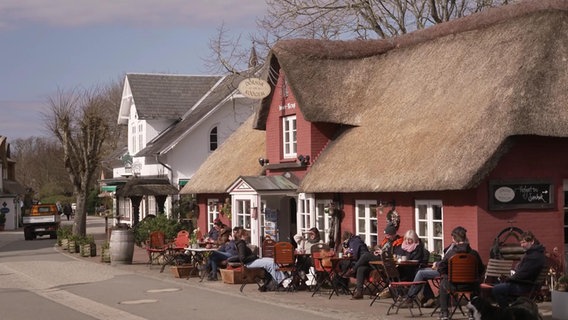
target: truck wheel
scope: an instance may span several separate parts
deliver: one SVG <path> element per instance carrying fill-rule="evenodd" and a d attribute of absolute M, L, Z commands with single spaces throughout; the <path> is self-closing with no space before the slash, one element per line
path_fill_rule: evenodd
<path fill-rule="evenodd" d="M 33 231 L 28 228 L 25 228 L 24 231 L 24 237 L 26 241 L 28 240 L 32 240 L 34 239 L 34 235 Z"/>
<path fill-rule="evenodd" d="M 55 234 L 50 234 L 50 239 L 56 239 L 57 237 L 57 235 Z"/>

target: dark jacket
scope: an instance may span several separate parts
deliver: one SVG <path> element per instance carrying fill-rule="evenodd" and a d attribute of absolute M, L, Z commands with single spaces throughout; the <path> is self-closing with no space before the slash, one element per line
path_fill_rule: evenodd
<path fill-rule="evenodd" d="M 478 274 L 478 278 L 481 280 L 483 276 L 485 268 L 481 259 L 478 252 L 470 247 L 469 243 L 463 243 L 459 244 L 456 244 L 448 248 L 443 258 L 437 265 L 438 270 L 441 275 L 448 275 L 448 262 L 450 258 L 456 254 L 463 253 L 467 253 L 475 255 L 477 259 L 478 268 L 477 266 Z"/>
<path fill-rule="evenodd" d="M 542 269 L 545 265 L 546 262 L 545 249 L 541 244 L 535 242 L 525 253 L 515 268 L 515 274 L 510 277 L 508 281 L 514 282 L 532 284 L 537 278 Z"/>
<path fill-rule="evenodd" d="M 352 236 L 352 237 L 348 239 L 346 246 L 351 254 L 352 254 L 352 259 L 353 261 L 357 261 L 362 254 L 368 252 L 370 252 L 369 251 L 367 246 L 359 236 Z"/>
<path fill-rule="evenodd" d="M 244 240 L 237 240 L 236 243 L 236 247 L 238 252 L 238 256 L 240 261 L 245 264 L 248 264 L 259 258 L 254 254 L 250 248 Z"/>
<path fill-rule="evenodd" d="M 233 240 L 231 240 L 223 244 L 219 247 L 218 251 L 225 252 L 229 254 L 231 255 L 229 256 L 238 256 L 238 252 L 235 241 Z"/>

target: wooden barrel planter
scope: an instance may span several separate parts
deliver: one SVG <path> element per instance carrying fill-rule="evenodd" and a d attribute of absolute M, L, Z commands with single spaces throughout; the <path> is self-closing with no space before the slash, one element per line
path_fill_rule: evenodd
<path fill-rule="evenodd" d="M 132 264 L 134 249 L 135 242 L 134 241 L 134 234 L 132 230 L 128 229 L 114 229 L 111 231 L 110 244 L 111 265 L 122 264 Z"/>

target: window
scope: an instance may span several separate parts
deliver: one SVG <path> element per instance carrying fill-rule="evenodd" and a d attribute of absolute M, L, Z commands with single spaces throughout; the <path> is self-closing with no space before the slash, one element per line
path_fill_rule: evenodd
<path fill-rule="evenodd" d="M 217 131 L 218 131 L 217 127 L 212 128 L 209 135 L 209 151 L 213 151 L 217 149 L 218 145 L 218 136 Z"/>
<path fill-rule="evenodd" d="M 303 234 L 307 232 L 311 228 L 314 226 L 312 222 L 311 203 L 312 199 L 305 197 L 305 194 L 301 194 L 297 197 L 299 198 L 298 207 L 297 232 Z"/>
<path fill-rule="evenodd" d="M 316 208 L 315 216 L 316 226 L 320 232 L 321 239 L 325 242 L 329 242 L 329 235 L 332 231 L 330 231 L 332 218 L 330 212 L 326 213 L 325 208 L 331 203 L 331 199 L 321 199 L 317 200 L 315 210 Z"/>
<path fill-rule="evenodd" d="M 296 134 L 296 115 L 285 117 L 283 119 L 283 158 L 296 158 L 296 149 L 297 145 Z"/>
<path fill-rule="evenodd" d="M 143 138 L 143 125 L 141 122 L 138 126 L 138 150 L 136 151 L 139 151 L 145 147 L 144 141 Z"/>
<path fill-rule="evenodd" d="M 236 208 L 234 208 L 234 212 L 236 215 L 236 224 L 237 226 L 241 226 L 248 231 L 252 230 L 251 229 L 251 201 L 249 200 L 235 200 Z"/>
<path fill-rule="evenodd" d="M 137 141 L 136 136 L 136 125 L 132 125 L 131 128 L 131 148 L 132 154 L 138 153 L 137 152 L 138 150 L 136 144 Z"/>
<path fill-rule="evenodd" d="M 426 247 L 429 251 L 437 253 L 441 255 L 443 252 L 444 247 L 443 242 L 443 209 L 442 202 L 438 200 L 415 200 L 415 222 L 418 236 L 424 241 Z"/>
<path fill-rule="evenodd" d="M 356 224 L 356 228 L 355 233 L 360 236 L 365 243 L 371 247 L 374 247 L 378 242 L 378 233 L 376 212 L 377 204 L 377 200 L 357 200 L 355 208 Z"/>
<path fill-rule="evenodd" d="M 208 203 L 207 210 L 207 220 L 208 230 L 205 230 L 204 234 L 206 234 L 212 227 L 213 229 L 213 224 L 214 220 L 218 217 L 219 213 L 218 205 L 220 200 L 216 199 L 208 199 L 207 202 Z"/>

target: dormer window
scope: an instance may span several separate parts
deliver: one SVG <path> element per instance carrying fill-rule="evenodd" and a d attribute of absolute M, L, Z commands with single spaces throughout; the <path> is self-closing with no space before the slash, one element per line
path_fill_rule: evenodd
<path fill-rule="evenodd" d="M 209 152 L 214 151 L 217 149 L 218 145 L 218 131 L 217 127 L 215 127 L 211 129 L 209 136 Z"/>
<path fill-rule="evenodd" d="M 297 136 L 296 119 L 296 115 L 291 115 L 293 116 L 288 116 L 283 118 L 283 122 L 282 126 L 283 130 L 282 134 L 283 142 L 283 157 L 286 159 L 291 158 L 295 159 L 297 155 Z"/>

